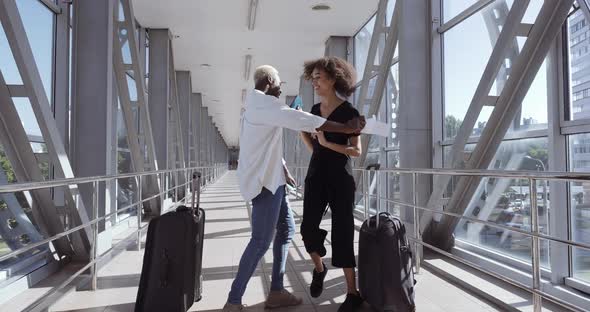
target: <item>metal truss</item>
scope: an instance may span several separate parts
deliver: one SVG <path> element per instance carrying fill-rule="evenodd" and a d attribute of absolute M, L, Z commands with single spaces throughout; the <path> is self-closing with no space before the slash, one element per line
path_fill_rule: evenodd
<path fill-rule="evenodd" d="M 401 0 L 395 1 L 395 5 L 393 15 L 389 24 L 387 24 L 387 12 L 388 2 L 393 0 L 380 0 L 377 11 L 375 24 L 371 39 L 366 63 L 360 88 L 357 106 L 364 115 L 368 118 L 378 114 L 387 82 L 390 75 L 390 69 L 393 62 L 394 55 L 398 42 Z M 364 136 L 362 142 L 362 153 L 355 162 L 362 167 L 365 163 L 371 139 L 371 136 Z M 373 79 L 377 79 L 375 83 L 371 88 L 370 84 Z M 358 173 L 355 180 L 360 181 Z"/>
<path fill-rule="evenodd" d="M 149 110 L 146 96 L 147 92 L 144 79 L 145 75 L 140 60 L 140 55 L 136 33 L 136 25 L 134 17 L 132 4 L 130 0 L 118 0 L 114 12 L 114 28 L 113 61 L 119 98 L 127 131 L 127 138 L 133 167 L 136 172 L 158 170 L 157 165 Z M 147 198 L 152 197 L 160 192 L 157 176 L 146 176 L 142 181 L 142 197 Z M 144 209 L 146 213 L 155 214 L 160 210 L 161 201 L 156 198 L 144 203 Z M 122 12 L 118 11 L 119 5 L 123 8 Z M 129 59 L 125 59 L 127 52 Z"/>
<path fill-rule="evenodd" d="M 56 176 L 68 178 L 74 178 L 73 171 L 50 104 L 42 82 L 20 14 L 14 0 L 0 1 L 0 19 L 22 80 L 23 85 L 8 85 L 0 73 L 0 115 L 1 119 L 0 132 L 0 138 L 7 152 L 7 156 L 13 167 L 18 181 L 39 181 L 43 180 L 38 164 L 14 105 L 13 97 L 23 97 L 28 99 L 33 110 L 47 148 L 50 161 Z M 53 201 L 50 190 L 31 191 L 33 202 L 33 214 L 42 231 L 49 235 L 54 235 L 63 231 L 65 225 L 60 221 L 56 206 Z M 88 238 L 91 233 L 86 229 L 66 238 L 56 241 L 55 247 L 60 256 L 70 256 L 77 259 L 87 259 L 90 246 Z M 79 194 L 78 187 L 74 185 L 64 190 L 65 210 L 71 212 L 71 225 L 76 226 L 88 221 L 88 217 Z"/>
<path fill-rule="evenodd" d="M 521 109 L 521 104 L 546 56 L 562 26 L 573 3 L 573 0 L 565 0 L 545 1 L 533 26 L 521 22 L 530 0 L 515 1 L 507 16 L 491 55 L 459 131 L 452 146 L 452 168 L 487 169 L 494 157 L 502 140 Z M 449 177 L 435 176 L 432 194 L 428 202 L 428 208 L 432 209 L 446 205 L 446 211 L 457 213 L 464 213 L 480 184 L 481 178 L 465 177 L 459 178 L 449 199 L 442 199 L 450 181 Z M 453 244 L 452 235 L 459 221 L 454 217 L 443 216 L 439 223 L 430 223 L 432 213 L 425 213 L 425 217 L 421 218 L 421 226 L 423 230 L 430 224 L 425 233 L 424 238 L 445 249 L 450 249 Z M 510 65 L 511 70 L 499 96 L 489 96 L 490 91 L 500 72 L 502 66 L 514 51 L 514 41 L 516 36 L 526 36 L 527 39 L 522 50 Z M 481 111 L 484 106 L 492 106 L 493 110 L 479 139 L 472 153 L 465 155 L 464 149 Z"/>
<path fill-rule="evenodd" d="M 183 131 L 189 131 L 187 125 L 183 125 L 182 122 L 180 110 L 178 89 L 176 75 L 174 68 L 173 48 L 171 43 L 169 46 L 169 53 L 170 61 L 168 66 L 169 70 L 170 83 L 169 104 L 170 115 L 169 126 L 171 136 L 169 137 L 171 146 L 170 151 L 171 155 L 169 159 L 171 165 L 168 169 L 174 169 L 186 167 L 184 148 Z M 176 173 L 174 176 L 174 185 L 184 185 L 187 179 L 181 174 Z M 180 194 L 181 197 L 185 195 Z"/>

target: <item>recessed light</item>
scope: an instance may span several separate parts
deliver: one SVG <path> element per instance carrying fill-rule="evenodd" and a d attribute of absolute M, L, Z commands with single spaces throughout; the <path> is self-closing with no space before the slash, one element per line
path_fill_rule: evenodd
<path fill-rule="evenodd" d="M 329 5 L 325 4 L 318 4 L 313 6 L 312 5 L 312 10 L 317 11 L 326 11 L 331 9 L 331 7 Z"/>
<path fill-rule="evenodd" d="M 205 63 L 201 64 L 200 63 L 200 67 L 204 68 L 208 68 L 213 67 L 209 64 Z"/>

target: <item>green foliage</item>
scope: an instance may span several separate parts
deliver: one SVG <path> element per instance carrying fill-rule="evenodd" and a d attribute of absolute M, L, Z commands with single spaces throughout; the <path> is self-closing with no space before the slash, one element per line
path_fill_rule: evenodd
<path fill-rule="evenodd" d="M 0 164 L 2 171 L 3 169 L 8 179 L 8 183 L 12 183 L 16 182 L 16 178 L 12 167 L 6 155 L 2 146 L 0 144 Z"/>
<path fill-rule="evenodd" d="M 455 117 L 456 116 L 450 115 L 446 115 L 445 118 L 444 126 L 445 130 L 445 137 L 448 138 L 454 138 L 457 134 L 461 126 L 462 122 L 462 120 Z"/>

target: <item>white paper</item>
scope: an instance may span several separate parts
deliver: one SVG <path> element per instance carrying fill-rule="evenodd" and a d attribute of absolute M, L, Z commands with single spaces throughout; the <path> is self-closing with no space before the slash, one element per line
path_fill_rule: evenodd
<path fill-rule="evenodd" d="M 377 121 L 376 117 L 374 116 L 366 120 L 366 124 L 361 133 L 366 134 L 370 134 L 377 135 L 385 137 L 388 137 L 389 133 L 389 128 L 388 124 L 381 122 Z"/>

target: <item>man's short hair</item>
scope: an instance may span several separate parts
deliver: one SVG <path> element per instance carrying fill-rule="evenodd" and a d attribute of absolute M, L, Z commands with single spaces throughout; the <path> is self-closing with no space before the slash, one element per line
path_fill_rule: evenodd
<path fill-rule="evenodd" d="M 256 84 L 261 81 L 268 78 L 269 81 L 278 83 L 280 79 L 278 75 L 278 71 L 273 67 L 269 65 L 264 65 L 257 67 L 254 73 L 254 83 Z"/>

